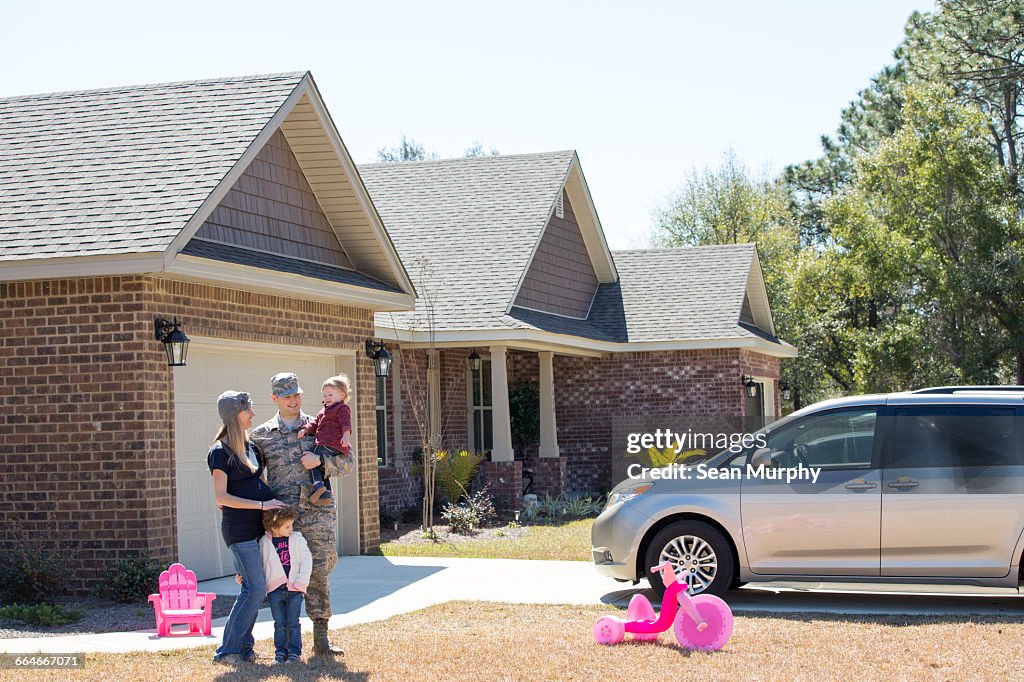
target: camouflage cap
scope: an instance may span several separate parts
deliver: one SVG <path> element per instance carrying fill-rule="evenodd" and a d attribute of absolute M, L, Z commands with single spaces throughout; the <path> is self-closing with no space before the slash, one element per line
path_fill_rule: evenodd
<path fill-rule="evenodd" d="M 274 375 L 271 380 L 273 394 L 277 397 L 286 397 L 302 393 L 303 392 L 299 385 L 298 378 L 294 373 L 286 372 Z"/>
<path fill-rule="evenodd" d="M 219 415 L 223 422 L 228 422 L 235 418 L 239 413 L 252 408 L 252 402 L 249 393 L 229 390 L 222 393 L 218 398 L 217 404 Z"/>

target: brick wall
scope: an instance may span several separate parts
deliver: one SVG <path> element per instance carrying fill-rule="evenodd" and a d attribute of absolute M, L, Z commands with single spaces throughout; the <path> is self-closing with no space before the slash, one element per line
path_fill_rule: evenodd
<path fill-rule="evenodd" d="M 175 512 L 173 377 L 160 344 L 153 339 L 153 318 L 177 316 L 188 321 L 188 333 L 201 336 L 290 345 L 357 349 L 373 331 L 372 313 L 363 309 L 285 298 L 143 276 L 123 276 L 0 284 L 0 452 L 0 544 L 10 543 L 19 532 L 28 538 L 51 540 L 66 555 L 73 589 L 82 590 L 109 568 L 108 562 L 145 549 L 163 562 L 175 558 L 177 548 Z M 379 545 L 375 425 L 372 392 L 355 409 L 359 432 L 361 517 L 361 544 L 367 551 Z M 372 361 L 358 353 L 356 382 L 373 387 Z"/>

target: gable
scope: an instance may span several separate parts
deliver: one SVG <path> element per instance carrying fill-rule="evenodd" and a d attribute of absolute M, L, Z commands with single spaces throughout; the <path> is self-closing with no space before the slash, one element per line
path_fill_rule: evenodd
<path fill-rule="evenodd" d="M 352 263 L 320 206 L 284 134 L 277 130 L 203 224 L 193 239 L 220 243 L 343 268 L 353 268 Z"/>
<path fill-rule="evenodd" d="M 520 307 L 581 319 L 586 317 L 598 287 L 598 278 L 592 263 L 578 222 L 566 192 L 562 189 L 563 217 L 559 217 L 554 211 L 550 217 L 513 305 Z"/>

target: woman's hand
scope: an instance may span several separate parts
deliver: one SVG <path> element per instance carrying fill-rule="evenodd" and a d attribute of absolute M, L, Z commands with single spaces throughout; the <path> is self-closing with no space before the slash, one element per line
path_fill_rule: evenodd
<path fill-rule="evenodd" d="M 306 451 L 301 457 L 300 462 L 305 469 L 309 470 L 320 466 L 322 462 L 320 457 Z"/>
<path fill-rule="evenodd" d="M 262 509 L 264 510 L 281 509 L 290 506 L 281 501 L 276 499 L 273 499 L 268 501 L 264 501 L 262 504 Z"/>

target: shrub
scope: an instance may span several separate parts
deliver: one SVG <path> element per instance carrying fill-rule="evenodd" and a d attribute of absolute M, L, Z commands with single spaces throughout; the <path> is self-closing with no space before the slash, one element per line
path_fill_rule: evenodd
<path fill-rule="evenodd" d="M 497 517 L 492 498 L 485 488 L 467 498 L 464 504 L 448 503 L 442 510 L 441 515 L 448 523 L 452 533 L 468 534 L 493 522 Z"/>
<path fill-rule="evenodd" d="M 20 621 L 27 624 L 48 627 L 70 624 L 79 620 L 84 616 L 84 612 L 76 609 L 66 610 L 58 606 L 47 604 L 37 604 L 25 605 L 17 603 L 0 609 L 0 618 Z"/>
<path fill-rule="evenodd" d="M 158 592 L 159 588 L 159 575 L 164 569 L 164 565 L 151 557 L 147 551 L 143 550 L 136 555 L 117 561 L 106 585 L 103 591 L 110 593 L 113 598 L 122 603 L 144 599 L 150 594 Z"/>
<path fill-rule="evenodd" d="M 528 506 L 523 510 L 522 517 L 528 521 L 546 520 L 553 521 L 574 518 L 586 518 L 595 517 L 601 513 L 604 505 L 604 496 L 568 495 L 564 494 L 554 498 L 548 493 L 542 498 L 538 499 L 536 503 Z"/>
<path fill-rule="evenodd" d="M 10 551 L 0 556 L 0 603 L 38 604 L 65 591 L 66 561 L 51 550 L 39 549 L 36 542 L 17 537 Z"/>
<path fill-rule="evenodd" d="M 471 482 L 475 476 L 480 465 L 484 459 L 484 455 L 480 453 L 472 453 L 464 449 L 454 454 L 447 451 L 440 451 L 436 454 L 437 460 L 437 465 L 435 469 L 435 479 L 436 485 L 448 503 L 455 503 L 466 493 Z"/>

